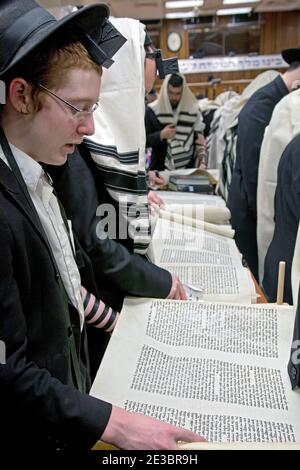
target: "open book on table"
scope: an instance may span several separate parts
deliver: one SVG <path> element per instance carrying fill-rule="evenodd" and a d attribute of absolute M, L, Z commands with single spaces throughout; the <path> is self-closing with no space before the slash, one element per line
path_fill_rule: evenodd
<path fill-rule="evenodd" d="M 200 176 L 207 177 L 211 185 L 214 187 L 217 185 L 219 177 L 219 170 L 215 169 L 202 170 L 195 168 L 180 168 L 182 169 L 167 170 L 161 171 L 160 170 L 159 175 L 164 178 L 166 186 L 168 186 L 169 185 L 170 177 L 185 176 Z"/>
<path fill-rule="evenodd" d="M 300 445 L 300 393 L 291 389 L 287 370 L 294 323 L 294 312 L 292 307 L 272 305 L 246 305 L 148 299 L 127 299 L 92 387 L 91 394 L 128 410 L 143 413 L 153 417 L 194 431 L 203 436 L 211 443 L 250 443 L 264 443 L 279 449 L 280 443 Z"/>
<path fill-rule="evenodd" d="M 225 207 L 226 205 L 224 200 L 222 197 L 215 195 L 198 194 L 184 193 L 180 193 L 169 191 L 158 191 L 157 194 L 163 199 L 166 204 L 198 204 L 207 206 L 218 207 Z"/>

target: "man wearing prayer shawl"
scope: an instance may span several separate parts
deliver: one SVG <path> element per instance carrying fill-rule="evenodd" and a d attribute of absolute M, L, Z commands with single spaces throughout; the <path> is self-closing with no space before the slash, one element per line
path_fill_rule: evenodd
<path fill-rule="evenodd" d="M 155 170 L 174 169 L 192 167 L 199 167 L 201 162 L 195 156 L 196 144 L 203 145 L 205 141 L 201 134 L 205 127 L 199 107 L 198 101 L 187 86 L 184 75 L 179 74 L 173 74 L 166 77 L 163 83 L 158 99 L 147 107 L 146 112 L 145 120 L 147 139 L 146 146 L 152 148 L 152 160 L 150 166 L 150 170 Z"/>
<path fill-rule="evenodd" d="M 293 89 L 295 81 L 300 81 L 300 62 L 295 54 L 286 57 L 286 51 L 282 51 L 282 55 L 287 61 L 291 60 L 289 69 L 284 74 L 277 77 L 270 83 L 261 88 L 252 96 L 239 115 L 237 134 L 237 150 L 236 161 L 228 198 L 228 206 L 232 214 L 231 223 L 236 232 L 235 237 L 237 245 L 244 256 L 254 276 L 258 279 L 258 256 L 256 232 L 257 228 L 257 192 L 258 170 L 260 152 L 265 130 L 271 119 L 273 111 L 278 102 Z"/>

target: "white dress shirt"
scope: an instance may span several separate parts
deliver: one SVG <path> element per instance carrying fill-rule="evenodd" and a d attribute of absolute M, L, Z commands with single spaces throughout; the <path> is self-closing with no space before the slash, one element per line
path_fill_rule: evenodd
<path fill-rule="evenodd" d="M 47 176 L 39 163 L 19 149 L 10 143 L 10 146 L 26 185 L 30 196 L 35 207 L 53 253 L 61 278 L 70 302 L 79 312 L 81 329 L 83 325 L 84 311 L 81 295 L 81 278 L 74 257 L 67 231 L 61 214 L 57 199 L 53 192 L 53 188 L 50 183 Z M 0 157 L 9 167 L 8 162 L 1 148 Z"/>

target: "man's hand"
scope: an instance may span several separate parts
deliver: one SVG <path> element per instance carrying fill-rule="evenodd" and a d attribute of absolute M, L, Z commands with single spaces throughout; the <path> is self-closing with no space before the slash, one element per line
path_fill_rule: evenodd
<path fill-rule="evenodd" d="M 164 186 L 165 184 L 165 180 L 164 178 L 159 176 L 159 172 L 157 171 L 149 171 L 148 174 L 148 185 L 153 188 L 156 188 L 160 186 Z"/>
<path fill-rule="evenodd" d="M 164 206 L 164 202 L 155 192 L 151 191 L 148 194 L 147 199 L 148 197 L 148 204 L 151 206 L 159 207 L 163 207 Z"/>
<path fill-rule="evenodd" d="M 161 130 L 160 135 L 160 139 L 163 140 L 173 139 L 175 137 L 176 133 L 176 128 L 174 124 L 168 124 Z"/>
<path fill-rule="evenodd" d="M 160 450 L 164 449 L 171 450 L 178 450 L 177 441 L 194 442 L 205 441 L 205 439 L 194 432 L 181 428 L 169 424 L 138 413 L 132 413 L 118 407 L 113 406 L 111 415 L 105 430 L 100 440 L 113 444 L 122 449 L 129 450 Z"/>
<path fill-rule="evenodd" d="M 201 145 L 205 147 L 206 149 L 206 140 L 203 134 L 197 133 L 197 140 L 196 138 L 195 142 L 197 145 Z"/>
<path fill-rule="evenodd" d="M 207 145 L 205 137 L 201 134 L 197 132 L 197 138 L 195 141 L 196 146 L 195 153 L 195 162 L 197 167 L 201 170 L 206 170 L 206 164 L 205 162 L 207 158 Z"/>
<path fill-rule="evenodd" d="M 180 300 L 187 300 L 187 296 L 183 286 L 180 280 L 177 276 L 172 274 L 172 286 L 169 294 L 167 298 L 167 299 Z"/>

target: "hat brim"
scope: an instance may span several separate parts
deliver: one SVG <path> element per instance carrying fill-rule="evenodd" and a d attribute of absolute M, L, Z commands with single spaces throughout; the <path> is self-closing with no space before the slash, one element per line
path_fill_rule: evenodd
<path fill-rule="evenodd" d="M 291 49 L 286 49 L 281 52 L 281 54 L 284 60 L 289 64 L 296 61 L 300 62 L 300 48 L 289 48 Z"/>
<path fill-rule="evenodd" d="M 5 69 L 0 72 L 0 78 L 4 78 L 10 71 L 14 67 L 31 52 L 45 41 L 57 34 L 68 31 L 74 34 L 74 39 L 76 36 L 76 30 L 79 30 L 92 36 L 95 31 L 101 26 L 103 22 L 109 15 L 109 8 L 104 4 L 95 4 L 87 6 L 56 21 L 50 23 L 31 35 L 29 39 L 19 48 L 13 58 Z"/>

